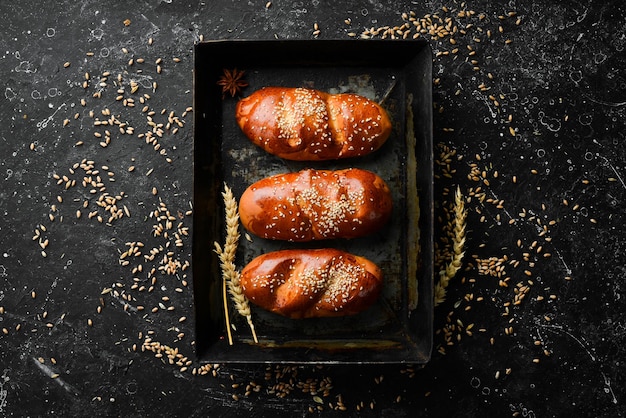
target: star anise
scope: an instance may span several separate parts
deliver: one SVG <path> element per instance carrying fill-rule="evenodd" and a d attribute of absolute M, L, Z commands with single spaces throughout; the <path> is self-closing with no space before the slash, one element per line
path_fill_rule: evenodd
<path fill-rule="evenodd" d="M 233 98 L 236 94 L 240 93 L 242 88 L 248 86 L 248 84 L 243 78 L 245 71 L 241 71 L 236 69 L 231 70 L 225 69 L 223 71 L 223 76 L 218 80 L 217 84 L 222 86 L 223 98 L 228 92 Z"/>

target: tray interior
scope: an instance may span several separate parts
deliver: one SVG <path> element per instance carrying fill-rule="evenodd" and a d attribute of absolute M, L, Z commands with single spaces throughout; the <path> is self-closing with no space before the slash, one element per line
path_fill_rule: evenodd
<path fill-rule="evenodd" d="M 200 361 L 213 362 L 362 363 L 426 363 L 432 348 L 433 270 L 433 163 L 431 78 L 432 56 L 427 41 L 364 41 L 346 40 L 288 41 L 252 41 L 236 40 L 204 42 L 196 45 L 194 76 L 194 179 L 193 276 L 197 354 Z M 247 234 L 243 227 L 236 263 L 239 268 L 261 253 L 287 248 L 330 246 L 368 257 L 383 269 L 385 280 L 383 293 L 375 305 L 363 313 L 351 317 L 292 320 L 253 307 L 253 319 L 260 343 L 255 344 L 246 323 L 229 304 L 235 344 L 229 345 L 226 338 L 221 275 L 213 243 L 225 241 L 224 208 L 221 194 L 224 183 L 229 185 L 237 198 L 252 183 L 266 176 L 306 168 L 337 169 L 357 167 L 374 171 L 388 183 L 394 197 L 394 211 L 388 227 L 375 235 L 352 240 L 338 240 L 301 244 L 266 240 Z M 331 92 L 355 92 L 382 103 L 392 118 L 393 134 L 379 151 L 363 158 L 313 163 L 287 161 L 268 154 L 251 143 L 238 128 L 234 117 L 237 98 L 223 95 L 217 83 L 224 69 L 243 69 L 249 86 L 243 89 L 243 96 L 265 86 L 309 87 Z"/>

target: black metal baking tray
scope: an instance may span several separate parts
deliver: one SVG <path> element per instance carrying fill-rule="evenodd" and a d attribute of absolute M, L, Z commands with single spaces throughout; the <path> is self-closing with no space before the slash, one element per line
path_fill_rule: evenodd
<path fill-rule="evenodd" d="M 433 155 L 432 132 L 432 53 L 426 41 L 330 40 L 293 40 L 277 41 L 222 40 L 198 43 L 195 47 L 194 85 L 194 161 L 193 280 L 197 355 L 200 361 L 214 363 L 240 362 L 322 364 L 375 363 L 400 363 L 423 364 L 429 360 L 432 348 L 433 274 Z M 252 315 L 259 341 L 255 344 L 247 324 L 228 302 L 234 343 L 229 345 L 226 334 L 220 267 L 213 245 L 225 239 L 225 213 L 221 194 L 224 183 L 229 184 L 238 199 L 248 185 L 266 176 L 306 168 L 337 169 L 357 166 L 374 171 L 387 181 L 394 196 L 394 212 L 387 228 L 369 237 L 304 244 L 270 241 L 242 233 L 236 263 L 240 269 L 255 256 L 270 251 L 301 246 L 335 247 L 369 258 L 382 268 L 385 278 L 383 293 L 376 304 L 365 312 L 350 317 L 297 320 L 288 319 L 253 306 Z M 265 86 L 309 87 L 331 92 L 355 92 L 381 102 L 392 118 L 393 132 L 383 147 L 371 155 L 356 159 L 311 163 L 287 161 L 268 154 L 251 143 L 238 128 L 234 116 L 237 99 L 224 94 L 217 82 L 225 69 L 245 70 L 245 78 L 249 85 L 242 90 L 243 97 Z"/>

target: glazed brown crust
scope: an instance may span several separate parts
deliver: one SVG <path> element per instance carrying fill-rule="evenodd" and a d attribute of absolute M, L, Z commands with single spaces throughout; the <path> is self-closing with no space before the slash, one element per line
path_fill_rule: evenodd
<path fill-rule="evenodd" d="M 239 101 L 236 110 L 236 117 L 238 124 L 246 136 L 254 143 L 270 153 L 285 159 L 304 161 L 329 160 L 363 156 L 379 149 L 388 138 L 392 128 L 388 114 L 379 104 L 362 96 L 347 93 L 333 95 L 313 89 L 297 88 L 266 87 Z"/>
<path fill-rule="evenodd" d="M 295 249 L 278 251 L 261 255 L 250 262 L 241 272 L 241 284 L 245 295 L 253 303 L 269 311 L 291 318 L 332 317 L 357 314 L 371 306 L 378 299 L 383 283 L 382 272 L 378 266 L 367 259 L 338 250 L 330 249 L 299 250 Z"/>
<path fill-rule="evenodd" d="M 317 240 L 342 238 L 347 239 L 369 235 L 381 229 L 390 217 L 393 203 L 390 191 L 386 183 L 376 174 L 366 170 L 352 168 L 336 171 L 310 169 L 268 177 L 257 182 L 247 188 L 240 199 L 239 212 L 242 225 L 249 231 L 262 238 L 298 242 Z"/>

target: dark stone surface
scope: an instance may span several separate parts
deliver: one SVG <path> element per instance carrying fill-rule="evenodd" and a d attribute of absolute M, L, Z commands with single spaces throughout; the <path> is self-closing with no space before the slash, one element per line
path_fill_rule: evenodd
<path fill-rule="evenodd" d="M 0 307 L 0 416 L 309 416 L 320 400 L 296 387 L 283 399 L 270 392 L 272 386 L 331 378 L 333 387 L 323 398 L 324 416 L 624 416 L 626 319 L 624 238 L 626 81 L 626 12 L 623 2 L 565 2 L 451 3 L 375 2 L 274 2 L 185 1 L 85 2 L 1 2 L 0 72 L 6 84 L 0 99 Z M 192 137 L 192 115 L 181 116 L 192 103 L 193 46 L 202 33 L 205 39 L 310 39 L 317 21 L 321 38 L 344 38 L 372 27 L 403 25 L 401 14 L 412 10 L 419 19 L 429 13 L 448 18 L 467 33 L 432 41 L 434 56 L 435 143 L 452 147 L 462 159 L 453 158 L 451 179 L 437 166 L 436 200 L 439 217 L 450 200 L 447 191 L 459 185 L 467 198 L 480 186 L 485 200 L 474 194 L 468 204 L 468 243 L 463 270 L 450 283 L 447 300 L 435 309 L 435 347 L 445 346 L 445 356 L 437 351 L 425 369 L 411 372 L 407 366 L 305 367 L 287 370 L 266 380 L 266 365 L 224 366 L 206 376 L 194 376 L 193 309 L 190 269 L 166 275 L 156 271 L 154 289 L 146 273 L 161 266 L 164 252 L 182 264 L 191 261 L 191 240 L 184 235 L 178 248 L 173 234 L 179 222 L 190 228 Z M 171 126 L 158 141 L 166 156 L 138 135 L 151 130 L 138 97 L 145 92 L 156 123 L 166 124 L 170 111 L 186 123 L 174 134 Z M 187 371 L 140 349 L 147 336 L 191 359 Z M 103 186 L 113 196 L 125 193 L 116 205 L 132 214 L 110 221 L 96 202 Z M 506 257 L 504 277 L 510 277 L 508 288 L 478 268 L 481 260 Z M 169 237 L 153 235 L 154 211 L 166 207 L 175 221 Z M 73 165 L 92 159 L 104 185 L 82 187 L 85 170 Z M 104 108 L 135 132 L 122 135 L 118 126 L 96 126 L 88 111 L 105 121 Z M 128 242 L 143 242 L 142 255 L 126 267 L 119 262 Z M 116 75 L 121 74 L 126 97 L 135 97 L 135 108 L 116 100 Z M 502 316 L 519 283 L 530 287 L 526 297 Z M 473 164 L 487 175 L 488 183 L 471 178 Z M 54 174 L 76 180 L 76 186 L 57 184 Z M 244 396 L 250 380 L 262 385 L 260 391 Z M 129 94 L 131 78 L 140 82 L 137 94 Z M 446 346 L 443 330 L 451 331 L 454 344 Z M 340 398 L 348 410 L 330 412 Z M 98 87 L 99 77 L 110 71 L 106 86 Z M 106 149 L 99 145 L 108 129 L 111 135 Z M 461 9 L 477 11 L 472 17 L 458 16 Z M 152 261 L 143 256 L 162 248 Z M 103 223 L 88 214 L 98 209 Z M 87 72 L 91 75 L 86 89 L 82 86 Z M 154 62 L 163 58 L 161 74 Z M 131 272 L 141 262 L 143 271 Z"/>

